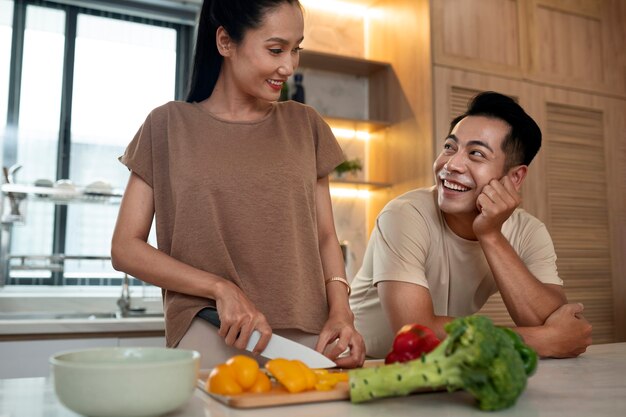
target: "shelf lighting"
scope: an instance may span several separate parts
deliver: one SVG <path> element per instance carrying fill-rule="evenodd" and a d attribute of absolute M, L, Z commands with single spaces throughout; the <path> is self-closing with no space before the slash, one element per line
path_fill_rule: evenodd
<path fill-rule="evenodd" d="M 370 198 L 370 191 L 356 188 L 336 187 L 331 185 L 330 189 L 330 193 L 332 197 L 358 198 L 365 199 Z"/>
<path fill-rule="evenodd" d="M 348 139 L 355 139 L 367 141 L 370 139 L 370 133 L 366 131 L 360 131 L 352 129 L 336 128 L 331 128 L 334 134 L 337 138 Z"/>
<path fill-rule="evenodd" d="M 334 0 L 300 0 L 301 4 L 306 8 L 317 9 L 338 14 L 347 14 L 359 17 L 365 17 L 368 13 L 368 7 L 366 6 L 344 1 Z"/>

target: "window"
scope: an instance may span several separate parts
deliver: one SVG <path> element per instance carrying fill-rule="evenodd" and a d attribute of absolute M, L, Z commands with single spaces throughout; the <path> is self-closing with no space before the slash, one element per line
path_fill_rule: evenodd
<path fill-rule="evenodd" d="M 24 34 L 19 109 L 19 118 L 17 128 L 17 163 L 23 167 L 15 174 L 16 181 L 23 184 L 31 184 L 38 178 L 54 179 L 56 174 L 57 158 L 57 146 L 61 105 L 64 45 L 65 41 L 65 11 L 35 6 L 29 6 L 26 10 L 26 20 Z M 53 251 L 54 205 L 46 202 L 30 200 L 22 204 L 21 210 L 25 221 L 14 224 L 11 236 L 11 253 L 20 256 L 33 256 L 49 254 Z M 16 277 L 51 278 L 51 272 L 46 270 L 16 270 L 11 273 Z"/>
<path fill-rule="evenodd" d="M 77 187 L 84 187 L 97 181 L 109 184 L 115 192 L 121 192 L 128 179 L 128 170 L 117 160 L 151 109 L 175 98 L 188 67 L 179 55 L 187 56 L 191 32 L 185 24 L 152 20 L 117 12 L 92 10 L 43 1 L 0 1 L 0 132 L 4 132 L 1 155 L 5 166 L 22 165 L 15 173 L 16 184 L 32 185 L 38 180 L 54 181 L 68 179 Z M 111 237 L 119 207 L 119 199 L 104 198 L 58 205 L 48 199 L 28 197 L 19 207 L 24 219 L 11 225 L 9 257 L 11 266 L 5 281 L 10 284 L 72 285 L 77 284 L 99 285 L 118 284 L 123 275 L 112 269 L 109 257 Z M 14 11 L 16 16 L 23 16 L 22 21 L 12 28 Z M 7 122 L 14 121 L 18 128 L 12 132 Z M 13 110 L 8 98 L 12 95 L 16 98 Z M 52 255 L 66 255 L 64 260 Z M 11 75 L 11 67 L 19 69 Z"/>
<path fill-rule="evenodd" d="M 78 184 L 88 185 L 97 180 L 122 188 L 128 179 L 128 170 L 117 160 L 151 109 L 173 99 L 175 95 L 176 53 L 176 30 L 88 15 L 78 15 L 72 112 L 70 178 Z M 68 207 L 66 253 L 74 255 L 100 255 L 109 253 L 111 237 L 118 209 L 118 205 L 92 204 L 75 204 Z M 75 260 L 65 262 L 65 277 L 67 281 L 93 275 L 93 263 Z M 100 265 L 96 277 L 106 271 L 115 275 L 110 263 L 97 261 Z M 132 106 L 121 106 L 120 103 L 132 103 Z"/>

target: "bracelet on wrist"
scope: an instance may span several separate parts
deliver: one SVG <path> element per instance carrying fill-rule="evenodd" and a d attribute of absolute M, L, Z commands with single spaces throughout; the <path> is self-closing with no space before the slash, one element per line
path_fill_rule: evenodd
<path fill-rule="evenodd" d="M 337 276 L 334 277 L 332 277 L 325 280 L 325 285 L 327 285 L 331 282 L 339 282 L 345 285 L 347 289 L 348 293 L 349 296 L 351 292 L 351 288 L 349 283 L 345 278 Z"/>

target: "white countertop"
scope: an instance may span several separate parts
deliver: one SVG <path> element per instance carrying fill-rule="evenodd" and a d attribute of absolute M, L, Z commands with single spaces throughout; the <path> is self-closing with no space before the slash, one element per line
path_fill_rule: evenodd
<path fill-rule="evenodd" d="M 294 417 L 330 417 L 429 416 L 487 416 L 552 417 L 622 417 L 626 408 L 626 343 L 591 346 L 580 358 L 560 360 L 541 360 L 536 375 L 529 379 L 528 387 L 514 407 L 494 413 L 482 412 L 476 408 L 471 397 L 464 392 L 418 394 L 407 397 L 386 399 L 357 405 L 345 401 L 243 410 L 229 408 L 213 400 L 198 389 L 187 405 L 166 417 Z M 62 407 L 56 398 L 50 380 L 46 378 L 0 379 L 0 417 L 64 417 L 78 415 Z"/>
<path fill-rule="evenodd" d="M 147 317 L 145 318 L 77 319 L 23 320 L 0 320 L 0 334 L 6 341 L 10 336 L 33 335 L 74 334 L 122 333 L 129 332 L 147 332 L 164 331 L 164 317 Z M 0 417 L 4 417 L 1 413 Z"/>

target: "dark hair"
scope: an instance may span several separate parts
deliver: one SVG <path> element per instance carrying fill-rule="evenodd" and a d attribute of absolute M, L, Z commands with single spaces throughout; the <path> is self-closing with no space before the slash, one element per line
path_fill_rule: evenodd
<path fill-rule="evenodd" d="M 471 100 L 465 113 L 455 118 L 450 125 L 450 133 L 463 118 L 470 116 L 484 116 L 503 120 L 510 126 L 510 130 L 501 147 L 506 156 L 505 163 L 505 171 L 516 165 L 529 165 L 541 147 L 542 133 L 536 122 L 524 111 L 522 107 L 511 98 L 496 92 L 489 91 L 478 94 Z"/>
<path fill-rule="evenodd" d="M 216 31 L 221 25 L 235 43 L 241 42 L 247 30 L 260 26 L 267 11 L 277 7 L 284 3 L 300 5 L 299 0 L 204 0 L 198 25 L 193 66 L 186 102 L 198 102 L 206 99 L 211 95 L 218 79 L 223 59 L 217 50 L 216 41 Z"/>

